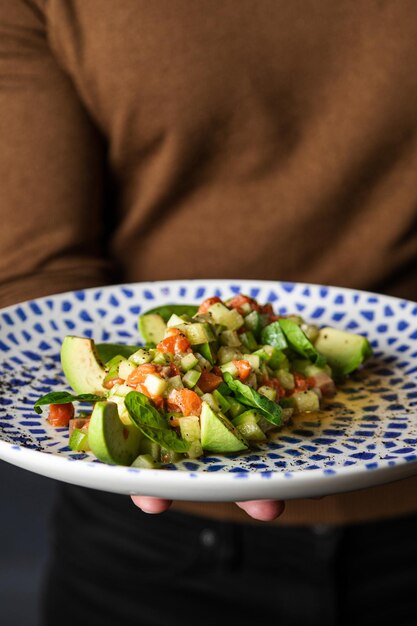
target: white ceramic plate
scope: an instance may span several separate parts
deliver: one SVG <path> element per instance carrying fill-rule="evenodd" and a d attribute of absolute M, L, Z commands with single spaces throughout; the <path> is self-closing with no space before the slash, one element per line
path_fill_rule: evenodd
<path fill-rule="evenodd" d="M 0 458 L 28 470 L 66 482 L 116 493 L 149 495 L 183 500 L 222 501 L 268 498 L 296 498 L 323 495 L 385 483 L 417 473 L 417 304 L 380 295 L 340 288 L 301 284 L 239 280 L 197 280 L 159 282 L 112 286 L 51 296 L 9 307 L 0 311 Z M 185 461 L 158 471 L 104 465 L 88 454 L 73 453 L 68 447 L 68 429 L 55 429 L 33 411 L 33 404 L 39 396 L 53 390 L 68 389 L 59 364 L 60 343 L 66 334 L 94 337 L 98 342 L 138 343 L 139 339 L 136 327 L 138 314 L 163 303 L 196 303 L 211 295 L 227 298 L 239 291 L 255 297 L 262 303 L 270 301 L 278 313 L 300 313 L 305 319 L 321 325 L 329 325 L 368 335 L 376 354 L 364 370 L 349 382 L 321 416 L 306 415 L 258 450 L 230 457 L 212 455 L 198 461 Z"/>

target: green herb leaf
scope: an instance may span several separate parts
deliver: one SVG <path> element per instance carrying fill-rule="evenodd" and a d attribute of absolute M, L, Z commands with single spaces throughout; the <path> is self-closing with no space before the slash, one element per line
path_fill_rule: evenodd
<path fill-rule="evenodd" d="M 275 321 L 265 327 L 264 327 L 261 333 L 261 339 L 262 343 L 272 346 L 280 350 L 287 348 L 288 345 L 282 329 L 279 322 Z"/>
<path fill-rule="evenodd" d="M 279 324 L 286 338 L 289 345 L 294 351 L 308 359 L 319 367 L 323 367 L 326 363 L 325 357 L 319 353 L 300 327 L 294 321 L 283 318 L 279 320 Z"/>
<path fill-rule="evenodd" d="M 166 323 L 169 319 L 174 313 L 179 316 L 184 315 L 194 316 L 197 312 L 199 307 L 198 305 L 178 304 L 171 304 L 169 305 L 163 305 L 150 310 L 146 311 L 145 315 L 152 314 L 157 314 L 161 316 Z"/>
<path fill-rule="evenodd" d="M 263 396 L 249 386 L 233 378 L 227 371 L 224 375 L 225 382 L 234 393 L 235 399 L 243 405 L 258 409 L 261 414 L 270 422 L 277 426 L 282 425 L 282 409 L 279 404 L 276 403 Z"/>
<path fill-rule="evenodd" d="M 137 391 L 133 391 L 128 393 L 125 399 L 125 405 L 133 422 L 142 432 L 149 439 L 163 447 L 179 453 L 185 453 L 189 449 L 190 444 L 179 437 L 168 425 L 166 420 L 150 402 L 148 398 L 143 394 Z"/>
<path fill-rule="evenodd" d="M 105 364 L 116 356 L 121 356 L 125 358 L 128 358 L 142 346 L 132 346 L 121 344 L 102 343 L 98 344 L 95 344 L 100 360 Z"/>
<path fill-rule="evenodd" d="M 75 402 L 89 402 L 93 403 L 99 401 L 104 397 L 93 394 L 86 394 L 74 395 L 68 392 L 64 391 L 65 392 L 51 392 L 45 395 L 38 399 L 34 405 L 34 409 L 37 414 L 41 414 L 43 409 L 39 408 L 44 405 L 57 404 L 65 404 Z"/>

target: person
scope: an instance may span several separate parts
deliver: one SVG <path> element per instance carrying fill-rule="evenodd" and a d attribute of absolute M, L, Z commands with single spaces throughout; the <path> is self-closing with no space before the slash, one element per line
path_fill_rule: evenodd
<path fill-rule="evenodd" d="M 337 284 L 417 299 L 416 161 L 417 101 L 417 6 L 414 2 L 303 0 L 193 0 L 0 0 L 0 163 L 2 215 L 0 277 L 0 301 L 2 306 L 38 296 L 115 282 L 197 277 L 238 277 Z M 273 620 L 282 624 L 414 624 L 416 608 L 416 478 L 393 484 L 315 500 L 281 503 L 175 503 L 162 516 L 143 513 L 165 511 L 170 502 L 135 497 L 136 509 L 128 498 L 69 486 L 62 487 L 54 522 L 54 554 L 45 589 L 43 625 L 96 623 L 152 626 L 194 620 L 200 624 Z"/>

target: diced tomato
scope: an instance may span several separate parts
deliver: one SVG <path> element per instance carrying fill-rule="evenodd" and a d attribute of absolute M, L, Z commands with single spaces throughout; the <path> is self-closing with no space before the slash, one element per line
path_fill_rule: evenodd
<path fill-rule="evenodd" d="M 204 393 L 211 392 L 217 388 L 223 381 L 222 377 L 204 369 L 201 374 L 200 378 L 198 380 L 198 386 Z"/>
<path fill-rule="evenodd" d="M 296 372 L 295 374 L 294 372 L 295 391 L 305 391 L 311 388 L 312 387 L 311 382 L 306 377 L 301 374 Z"/>
<path fill-rule="evenodd" d="M 216 296 L 212 297 L 210 297 L 204 300 L 200 306 L 198 310 L 199 315 L 200 314 L 205 314 L 212 305 L 216 303 L 221 302 L 220 298 Z"/>
<path fill-rule="evenodd" d="M 156 365 L 147 363 L 139 366 L 134 369 L 129 375 L 126 382 L 129 386 L 136 388 L 138 384 L 143 383 L 148 375 L 156 373 L 158 370 Z"/>
<path fill-rule="evenodd" d="M 164 403 L 164 399 L 162 396 L 156 395 L 151 395 L 148 389 L 145 384 L 139 382 L 136 386 L 136 391 L 138 391 L 142 393 L 148 397 L 155 405 L 158 409 L 163 407 Z"/>
<path fill-rule="evenodd" d="M 240 380 L 243 381 L 248 377 L 252 370 L 251 366 L 249 362 L 245 360 L 233 360 L 232 362 L 236 367 L 238 371 L 238 375 Z"/>
<path fill-rule="evenodd" d="M 107 389 L 111 389 L 114 385 L 119 384 L 123 384 L 125 381 L 122 379 L 118 377 L 116 377 L 112 379 L 107 381 L 108 382 L 104 383 L 104 387 Z"/>
<path fill-rule="evenodd" d="M 250 304 L 251 310 L 259 311 L 260 307 L 254 299 L 249 297 L 242 294 L 238 294 L 227 303 L 227 307 L 237 309 L 241 315 L 244 311 L 241 308 L 243 304 Z"/>
<path fill-rule="evenodd" d="M 190 352 L 190 343 L 187 338 L 180 330 L 175 328 L 171 328 L 168 332 L 168 336 L 163 339 L 157 346 L 158 350 L 164 353 L 169 353 L 176 354 L 182 352 Z"/>
<path fill-rule="evenodd" d="M 218 376 L 223 377 L 222 374 L 222 372 L 219 366 L 217 365 L 215 365 L 212 370 L 212 372 Z"/>
<path fill-rule="evenodd" d="M 75 429 L 79 429 L 84 431 L 87 432 L 89 426 L 90 420 L 89 416 L 85 418 L 71 418 L 68 425 L 69 427 L 69 436 L 72 436 L 71 435 L 74 430 Z"/>
<path fill-rule="evenodd" d="M 198 395 L 190 389 L 180 389 L 178 390 L 173 390 L 168 398 L 168 409 L 174 411 L 180 410 L 184 416 L 195 415 L 200 416 L 202 402 Z"/>
<path fill-rule="evenodd" d="M 50 407 L 48 418 L 49 423 L 53 426 L 57 427 L 61 427 L 68 426 L 70 421 L 74 416 L 74 407 L 72 403 L 66 404 L 51 404 Z"/>

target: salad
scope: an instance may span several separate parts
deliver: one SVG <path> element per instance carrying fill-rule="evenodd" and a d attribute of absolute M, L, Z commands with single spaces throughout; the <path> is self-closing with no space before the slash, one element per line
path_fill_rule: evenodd
<path fill-rule="evenodd" d="M 38 399 L 33 408 L 40 414 L 43 406 L 49 405 L 48 420 L 52 426 L 69 428 L 69 447 L 76 451 L 92 451 L 99 460 L 107 463 L 153 468 L 185 458 L 196 459 L 207 453 L 239 453 L 262 444 L 296 414 L 320 411 L 324 400 L 336 394 L 336 383 L 361 366 L 373 352 L 366 337 L 329 327 L 319 328 L 297 315 L 276 315 L 270 303 L 263 305 L 242 293 L 224 302 L 217 297 L 208 298 L 199 305 L 164 305 L 139 317 L 139 329 L 145 343 L 141 345 L 97 344 L 91 339 L 72 336 L 65 337 L 61 350 L 61 360 L 64 373 L 74 392 L 52 392 Z M 75 416 L 74 402 L 92 405 Z"/>

